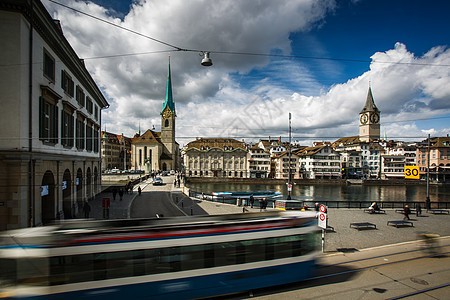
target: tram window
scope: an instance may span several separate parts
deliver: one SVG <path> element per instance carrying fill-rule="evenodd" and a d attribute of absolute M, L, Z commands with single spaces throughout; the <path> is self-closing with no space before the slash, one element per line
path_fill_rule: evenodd
<path fill-rule="evenodd" d="M 24 259 L 17 260 L 16 268 L 17 281 L 19 284 L 36 285 L 48 285 L 48 262 L 47 258 L 26 258 Z"/>
<path fill-rule="evenodd" d="M 154 274 L 158 273 L 167 272 L 167 270 L 163 270 L 159 265 L 160 261 L 161 261 L 160 256 L 160 250 L 158 249 L 147 249 L 149 250 L 144 250 L 145 255 L 144 253 L 145 259 L 144 257 L 145 270 L 145 274 Z"/>
<path fill-rule="evenodd" d="M 236 263 L 236 255 L 235 242 L 223 242 L 225 243 L 220 243 L 216 244 L 214 249 L 215 259 L 215 266 L 222 266 L 231 265 Z"/>
<path fill-rule="evenodd" d="M 55 257 L 51 258 L 50 262 L 50 266 L 51 272 L 52 277 L 65 276 L 65 283 L 71 283 L 87 281 L 93 280 L 93 254 L 86 254 L 84 255 L 80 255 L 61 257 Z M 58 267 L 54 264 L 59 264 L 64 263 L 64 267 Z M 63 273 L 55 273 L 59 271 Z"/>
<path fill-rule="evenodd" d="M 192 246 L 182 247 L 181 250 L 180 256 L 181 270 L 188 270 L 204 268 L 205 264 L 205 255 L 204 248 L 206 248 L 202 245 L 198 245 L 200 246 Z"/>
<path fill-rule="evenodd" d="M 246 262 L 254 262 L 261 261 L 265 260 L 265 240 L 261 239 L 257 239 L 259 240 L 252 240 L 242 241 L 241 243 L 245 246 L 246 256 Z"/>
<path fill-rule="evenodd" d="M 102 280 L 106 279 L 106 257 L 105 253 L 94 253 L 93 256 L 93 262 L 94 276 L 94 280 Z"/>
<path fill-rule="evenodd" d="M 135 250 L 137 251 L 133 251 L 133 275 L 136 276 L 145 275 L 145 251 L 143 250 Z"/>
<path fill-rule="evenodd" d="M 115 252 L 105 253 L 105 260 L 104 265 L 106 269 L 106 278 L 109 279 L 125 277 L 133 276 L 134 267 L 132 262 L 133 258 L 133 251 L 124 251 L 122 252 Z"/>
<path fill-rule="evenodd" d="M 204 245 L 204 267 L 209 268 L 209 267 L 213 267 L 215 266 L 214 261 L 214 255 L 215 257 L 214 250 L 214 245 L 210 244 L 206 245 Z"/>
<path fill-rule="evenodd" d="M 16 284 L 17 274 L 17 260 L 11 259 L 4 259 L 0 258 L 0 286 L 5 287 Z"/>

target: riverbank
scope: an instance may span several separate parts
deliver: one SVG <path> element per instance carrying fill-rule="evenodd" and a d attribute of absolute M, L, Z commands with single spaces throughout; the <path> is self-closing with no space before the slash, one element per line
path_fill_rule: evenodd
<path fill-rule="evenodd" d="M 384 186 L 413 185 L 426 185 L 426 180 L 396 179 L 378 180 L 372 179 L 368 180 L 354 179 L 294 179 L 291 184 L 298 185 L 318 185 L 322 184 L 329 185 L 378 185 Z M 288 182 L 284 179 L 262 178 L 229 178 L 207 177 L 185 177 L 185 183 L 221 183 L 226 184 L 231 183 L 254 184 L 274 184 L 272 185 L 281 184 L 285 184 Z M 438 182 L 432 181 L 429 185 L 450 185 L 450 182 Z"/>

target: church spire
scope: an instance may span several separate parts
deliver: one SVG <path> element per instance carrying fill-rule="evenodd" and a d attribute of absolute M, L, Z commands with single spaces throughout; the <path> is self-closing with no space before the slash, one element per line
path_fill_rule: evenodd
<path fill-rule="evenodd" d="M 359 113 L 372 112 L 379 112 L 379 110 L 376 106 L 374 102 L 374 101 L 370 85 L 369 84 L 369 88 L 367 98 L 364 106 L 361 112 Z"/>
<path fill-rule="evenodd" d="M 172 92 L 171 76 L 170 65 L 170 55 L 169 57 L 168 74 L 166 91 L 166 95 L 165 100 L 161 113 L 162 114 L 166 108 L 167 107 L 168 107 L 174 115 L 175 112 L 175 106 L 173 101 Z"/>

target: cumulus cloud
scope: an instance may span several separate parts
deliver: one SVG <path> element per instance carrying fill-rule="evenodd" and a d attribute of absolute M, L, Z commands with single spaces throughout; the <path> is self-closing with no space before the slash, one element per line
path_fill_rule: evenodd
<path fill-rule="evenodd" d="M 406 128 L 414 137 L 425 134 L 414 125 L 398 123 L 399 120 L 415 120 L 418 116 L 429 117 L 450 113 L 450 82 L 449 68 L 435 65 L 450 65 L 450 50 L 442 46 L 433 48 L 419 58 L 409 51 L 406 44 L 396 43 L 391 50 L 373 53 L 369 70 L 357 77 L 331 87 L 322 86 L 314 73 L 299 61 L 255 55 L 232 55 L 223 52 L 268 53 L 291 54 L 290 33 L 309 30 L 326 22 L 326 16 L 336 8 L 333 0 L 237 1 L 225 0 L 209 1 L 205 0 L 135 1 L 127 14 L 118 19 L 118 14 L 93 3 L 68 0 L 65 4 L 118 25 L 181 48 L 200 50 L 196 52 L 177 51 L 172 47 L 109 25 L 48 2 L 43 1 L 53 16 L 61 20 L 65 35 L 80 57 L 85 59 L 87 67 L 107 97 L 111 107 L 103 112 L 103 122 L 109 130 L 132 136 L 136 131 L 160 126 L 160 112 L 165 96 L 168 59 L 170 54 L 173 90 L 177 113 L 177 140 L 182 145 L 198 136 L 232 136 L 245 138 L 287 135 L 288 113 L 292 113 L 292 124 L 294 135 L 303 140 L 358 135 L 358 115 L 365 102 L 370 80 L 376 104 L 382 113 L 382 131 L 391 136 L 404 134 Z M 200 51 L 213 51 L 213 67 L 205 68 L 200 65 Z"/>

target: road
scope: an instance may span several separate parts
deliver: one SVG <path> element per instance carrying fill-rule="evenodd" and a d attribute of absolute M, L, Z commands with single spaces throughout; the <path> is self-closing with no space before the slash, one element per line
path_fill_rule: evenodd
<path fill-rule="evenodd" d="M 161 186 L 154 186 L 151 184 L 146 185 L 143 190 L 141 195 L 136 197 L 130 207 L 130 218 L 145 218 L 154 217 L 157 215 L 166 217 L 181 216 L 186 215 L 172 202 L 172 191 L 174 176 L 164 176 L 162 178 L 165 184 Z"/>

